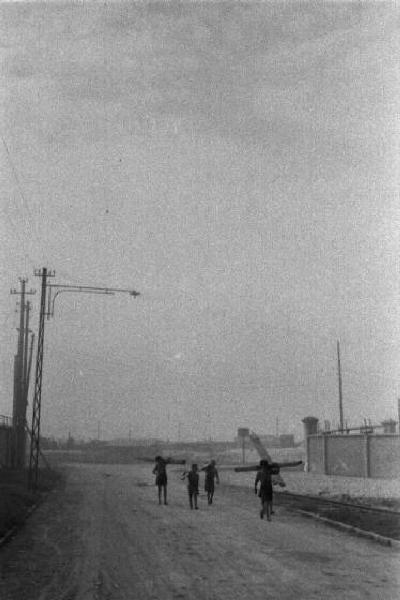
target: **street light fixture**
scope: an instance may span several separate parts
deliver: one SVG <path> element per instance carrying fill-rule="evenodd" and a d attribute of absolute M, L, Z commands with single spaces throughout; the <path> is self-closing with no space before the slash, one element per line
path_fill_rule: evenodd
<path fill-rule="evenodd" d="M 29 474 L 29 488 L 37 487 L 38 475 L 38 469 L 40 450 L 40 426 L 41 398 L 43 363 L 44 333 L 44 321 L 46 315 L 48 319 L 54 314 L 54 303 L 57 296 L 63 292 L 87 293 L 113 295 L 117 293 L 127 293 L 131 296 L 136 297 L 140 295 L 138 291 L 128 289 L 93 286 L 87 286 L 64 284 L 51 284 L 47 283 L 47 278 L 55 276 L 55 272 L 49 272 L 45 267 L 40 271 L 35 271 L 35 275 L 42 277 L 41 299 L 39 321 L 38 341 L 36 363 L 36 368 L 35 387 L 32 411 L 31 446 L 30 451 Z M 48 304 L 48 308 L 46 312 L 46 296 L 49 287 Z M 51 301 L 51 289 L 57 290 Z"/>
<path fill-rule="evenodd" d="M 55 300 L 59 294 L 64 293 L 76 293 L 78 290 L 70 289 L 63 289 L 57 291 L 54 295 L 52 299 L 51 298 L 50 293 L 48 299 L 48 309 L 46 314 L 48 321 L 52 317 L 54 317 L 54 308 Z M 81 290 L 82 294 L 84 291 L 85 293 L 98 294 L 115 295 L 115 292 L 105 292 L 97 291 Z"/>
<path fill-rule="evenodd" d="M 49 288 L 48 303 L 48 307 L 46 315 L 48 320 L 49 318 L 54 316 L 54 305 L 56 297 L 60 294 L 66 292 L 111 295 L 115 295 L 115 293 L 127 293 L 135 298 L 141 294 L 134 290 L 94 286 L 87 286 L 63 284 L 47 284 L 47 288 Z M 57 290 L 51 299 L 51 292 L 54 288 Z"/>

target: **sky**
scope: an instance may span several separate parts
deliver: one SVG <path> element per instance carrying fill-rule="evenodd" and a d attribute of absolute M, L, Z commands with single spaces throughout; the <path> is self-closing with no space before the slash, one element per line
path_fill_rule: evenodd
<path fill-rule="evenodd" d="M 173 440 L 233 439 L 240 426 L 262 433 L 291 433 L 302 440 L 304 417 L 311 415 L 336 427 L 339 421 L 337 344 L 340 340 L 344 418 L 350 427 L 397 417 L 397 399 L 400 395 L 399 235 L 400 223 L 399 182 L 400 40 L 397 2 L 89 2 L 4 2 L 0 3 L 1 51 L 1 341 L 0 415 L 12 414 L 13 360 L 17 345 L 18 308 L 9 288 L 20 288 L 19 278 L 28 277 L 27 287 L 38 290 L 32 301 L 32 329 L 37 333 L 41 281 L 33 271 L 45 267 L 56 272 L 50 283 L 136 289 L 141 296 L 61 293 L 54 302 L 54 317 L 45 323 L 41 427 L 42 435 L 79 438 L 154 437 Z M 31 420 L 32 384 L 28 412 Z"/>

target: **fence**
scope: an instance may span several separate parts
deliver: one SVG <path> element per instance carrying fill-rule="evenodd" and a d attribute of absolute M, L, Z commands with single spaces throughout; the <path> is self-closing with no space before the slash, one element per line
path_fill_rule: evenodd
<path fill-rule="evenodd" d="M 12 418 L 0 414 L 0 467 L 11 467 L 13 460 L 13 444 L 14 436 L 13 438 Z"/>
<path fill-rule="evenodd" d="M 0 427 L 12 427 L 12 417 L 6 416 L 4 415 L 0 415 Z"/>
<path fill-rule="evenodd" d="M 330 475 L 339 475 L 351 477 L 392 478 L 400 477 L 400 434 L 378 434 L 368 433 L 348 435 L 332 435 L 324 433 L 319 433 L 306 436 L 306 451 L 307 471 Z"/>

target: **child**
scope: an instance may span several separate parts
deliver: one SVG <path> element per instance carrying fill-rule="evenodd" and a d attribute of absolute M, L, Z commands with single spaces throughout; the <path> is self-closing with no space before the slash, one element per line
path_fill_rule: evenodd
<path fill-rule="evenodd" d="M 188 480 L 188 491 L 190 508 L 193 509 L 193 505 L 196 510 L 198 509 L 197 500 L 199 492 L 199 477 L 197 464 L 192 464 L 191 471 L 183 473 L 182 479 L 187 478 Z"/>
<path fill-rule="evenodd" d="M 271 521 L 272 505 L 273 498 L 272 475 L 272 471 L 270 466 L 267 460 L 260 460 L 260 469 L 257 473 L 255 481 L 255 492 L 257 495 L 257 490 L 258 482 L 260 482 L 260 489 L 258 494 L 261 499 L 262 507 L 260 513 L 260 518 L 263 519 L 266 511 L 268 521 Z"/>
<path fill-rule="evenodd" d="M 211 505 L 213 500 L 214 490 L 214 479 L 219 485 L 219 477 L 218 472 L 215 466 L 216 462 L 215 460 L 211 460 L 210 464 L 200 469 L 205 472 L 205 490 L 207 493 L 208 504 Z"/>
<path fill-rule="evenodd" d="M 155 461 L 156 463 L 152 473 L 156 475 L 156 480 L 155 482 L 158 487 L 158 494 L 159 504 L 161 504 L 161 496 L 163 490 L 164 505 L 167 505 L 167 478 L 166 465 L 168 461 L 164 459 L 160 456 L 156 456 Z"/>

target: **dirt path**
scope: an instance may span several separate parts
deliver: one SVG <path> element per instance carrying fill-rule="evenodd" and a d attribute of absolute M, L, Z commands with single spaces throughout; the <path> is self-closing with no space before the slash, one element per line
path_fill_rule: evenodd
<path fill-rule="evenodd" d="M 4 600 L 151 600 L 187 599 L 191 600 L 288 599 L 353 599 L 379 598 L 385 600 L 398 598 L 400 594 L 400 554 L 394 550 L 326 527 L 279 508 L 273 522 L 260 521 L 258 514 L 258 498 L 245 489 L 220 486 L 217 490 L 215 504 L 208 508 L 203 495 L 200 499 L 200 511 L 190 511 L 184 486 L 174 469 L 169 470 L 169 506 L 159 506 L 150 466 L 109 466 L 78 465 L 70 468 L 66 490 L 51 495 L 47 503 L 39 508 L 16 538 L 0 550 L 0 597 Z"/>

